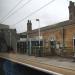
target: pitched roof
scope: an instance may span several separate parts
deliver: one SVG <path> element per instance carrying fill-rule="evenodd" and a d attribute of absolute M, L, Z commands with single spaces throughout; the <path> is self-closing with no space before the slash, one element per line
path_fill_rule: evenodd
<path fill-rule="evenodd" d="M 8 25 L 0 24 L 0 29 L 9 29 L 9 26 Z"/>
<path fill-rule="evenodd" d="M 56 24 L 50 25 L 40 28 L 40 31 L 44 31 L 56 28 L 58 28 L 71 25 L 74 24 L 75 24 L 75 22 L 73 21 L 66 20 L 68 21 L 64 21 Z M 29 33 L 34 33 L 38 31 L 38 29 L 33 29 L 35 30 L 31 30 L 33 31 Z"/>
<path fill-rule="evenodd" d="M 74 24 L 75 24 L 75 21 L 74 21 L 66 20 L 68 21 L 64 21 L 56 24 L 50 25 L 40 28 L 40 31 L 44 31 L 56 28 L 58 28 L 71 25 Z M 35 29 L 30 32 L 30 33 L 34 33 L 38 32 L 38 29 Z M 22 32 L 24 33 L 20 33 L 23 34 L 27 34 L 27 32 Z"/>

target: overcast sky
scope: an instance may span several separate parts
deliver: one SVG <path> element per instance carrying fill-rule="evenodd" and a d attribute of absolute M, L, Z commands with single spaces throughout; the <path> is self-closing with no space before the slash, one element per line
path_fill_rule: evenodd
<path fill-rule="evenodd" d="M 30 15 L 30 14 L 43 6 L 49 2 L 53 0 L 22 0 L 21 1 L 18 5 L 9 15 L 11 15 L 11 16 L 8 17 L 5 21 L 1 20 L 4 16 L 6 16 L 9 11 L 17 4 L 20 0 L 0 0 L 0 23 L 7 24 L 5 25 L 10 25 L 11 28 L 16 28 L 18 33 L 19 33 L 23 32 L 27 30 L 27 26 L 26 24 L 28 19 L 32 21 L 32 28 L 35 29 L 39 27 L 39 26 L 36 21 L 37 18 L 39 18 L 40 22 L 40 27 L 44 27 L 45 26 L 54 24 L 60 22 L 67 20 L 68 20 L 69 16 L 68 6 L 69 4 L 69 0 L 55 0 L 51 3 L 39 11 L 31 15 Z M 19 22 L 21 19 L 25 18 L 23 21 L 17 24 L 15 23 Z M 12 15 L 11 14 L 11 13 L 15 12 L 13 11 L 17 11 Z M 22 7 L 24 4 L 26 5 L 23 7 Z M 31 16 L 27 17 L 29 15 Z M 75 1 L 75 0 L 72 0 L 74 1 Z M 26 4 L 24 3 L 28 3 Z M 31 2 L 28 2 L 29 1 Z"/>

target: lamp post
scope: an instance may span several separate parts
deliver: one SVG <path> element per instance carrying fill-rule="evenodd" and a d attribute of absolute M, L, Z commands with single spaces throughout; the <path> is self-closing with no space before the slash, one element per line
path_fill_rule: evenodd
<path fill-rule="evenodd" d="M 40 54 L 40 20 L 38 19 L 35 20 L 38 22 L 39 27 L 38 27 L 39 39 L 39 56 Z"/>
<path fill-rule="evenodd" d="M 28 50 L 29 46 L 28 47 L 29 44 L 28 43 L 29 39 L 28 32 L 27 30 L 27 49 L 26 53 L 28 54 Z"/>

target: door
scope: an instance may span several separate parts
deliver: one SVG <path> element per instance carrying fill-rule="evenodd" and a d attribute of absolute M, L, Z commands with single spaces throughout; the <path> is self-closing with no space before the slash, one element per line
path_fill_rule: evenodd
<path fill-rule="evenodd" d="M 73 40 L 73 50 L 75 56 L 75 37 Z"/>
<path fill-rule="evenodd" d="M 56 41 L 50 41 L 50 43 L 51 55 L 56 55 L 55 48 L 56 50 Z"/>

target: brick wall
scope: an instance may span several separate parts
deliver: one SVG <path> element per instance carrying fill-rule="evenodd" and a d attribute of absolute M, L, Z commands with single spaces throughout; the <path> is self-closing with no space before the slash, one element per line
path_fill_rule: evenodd
<path fill-rule="evenodd" d="M 75 25 L 66 25 L 68 26 L 64 26 L 64 40 L 63 38 L 63 27 L 53 28 L 55 29 L 50 29 L 45 31 L 41 31 L 41 35 L 43 36 L 44 48 L 45 46 L 44 51 L 46 50 L 46 55 L 49 55 L 50 53 L 50 41 L 52 36 L 55 37 L 56 44 L 59 43 L 61 45 L 63 42 L 64 41 L 64 47 L 68 47 L 66 48 L 65 48 L 67 52 L 67 54 L 72 54 L 73 50 L 73 36 L 75 32 Z M 31 38 L 32 37 L 38 36 L 38 32 L 30 34 Z"/>

